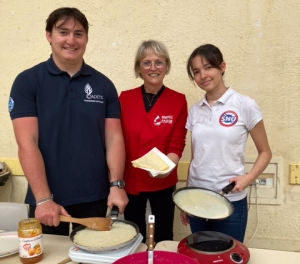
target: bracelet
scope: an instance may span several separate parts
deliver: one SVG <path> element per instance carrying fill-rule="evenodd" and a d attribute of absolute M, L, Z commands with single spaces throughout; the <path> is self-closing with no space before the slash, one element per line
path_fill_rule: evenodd
<path fill-rule="evenodd" d="M 53 201 L 53 194 L 51 194 L 51 197 L 44 198 L 37 201 L 36 202 L 36 206 L 37 206 L 50 201 Z"/>

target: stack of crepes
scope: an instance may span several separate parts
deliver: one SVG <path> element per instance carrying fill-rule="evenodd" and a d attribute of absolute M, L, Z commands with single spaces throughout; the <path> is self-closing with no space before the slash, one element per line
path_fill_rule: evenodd
<path fill-rule="evenodd" d="M 156 148 L 154 148 L 146 154 L 138 159 L 132 161 L 132 165 L 137 168 L 143 169 L 151 172 L 154 176 L 159 174 L 162 173 L 166 173 L 172 169 L 175 165 L 170 159 Z"/>

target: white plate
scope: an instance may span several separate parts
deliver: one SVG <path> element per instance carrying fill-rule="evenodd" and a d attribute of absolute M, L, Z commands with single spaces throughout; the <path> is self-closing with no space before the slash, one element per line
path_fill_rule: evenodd
<path fill-rule="evenodd" d="M 163 153 L 155 147 L 147 153 L 145 155 L 152 151 L 153 152 L 158 156 L 165 162 L 169 165 L 169 169 L 162 172 L 165 174 L 171 171 L 176 165 Z M 161 172 L 163 171 L 159 171 L 147 168 L 141 167 L 138 168 L 141 169 L 148 171 L 153 175 L 151 176 L 156 176 L 163 173 Z"/>
<path fill-rule="evenodd" d="M 6 232 L 0 233 L 0 257 L 3 257 L 11 255 L 17 253 L 19 250 L 19 243 L 18 234 L 15 230 L 14 232 Z"/>

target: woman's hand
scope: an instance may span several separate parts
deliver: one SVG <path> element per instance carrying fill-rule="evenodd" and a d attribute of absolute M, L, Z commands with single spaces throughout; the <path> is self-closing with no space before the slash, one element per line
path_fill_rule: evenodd
<path fill-rule="evenodd" d="M 170 172 L 162 174 L 158 174 L 157 176 L 153 176 L 149 171 L 148 173 L 151 178 L 163 178 L 167 177 L 170 173 Z"/>
<path fill-rule="evenodd" d="M 232 190 L 231 192 L 240 192 L 242 191 L 249 186 L 252 182 L 252 180 L 248 177 L 247 173 L 246 175 L 238 176 L 235 177 L 230 179 L 229 182 L 230 183 L 235 182 L 235 186 Z"/>
<path fill-rule="evenodd" d="M 181 211 L 180 214 L 180 219 L 183 225 L 187 226 L 188 224 L 189 226 L 189 219 L 187 215 L 187 214 Z"/>

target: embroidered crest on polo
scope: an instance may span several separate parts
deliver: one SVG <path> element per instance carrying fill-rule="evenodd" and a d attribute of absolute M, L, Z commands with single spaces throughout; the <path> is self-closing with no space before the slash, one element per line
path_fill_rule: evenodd
<path fill-rule="evenodd" d="M 236 124 L 238 120 L 238 115 L 233 111 L 229 110 L 227 111 L 226 111 L 222 114 L 221 115 L 219 119 L 219 123 L 223 126 L 228 127 L 232 126 Z"/>
<path fill-rule="evenodd" d="M 10 97 L 8 103 L 8 108 L 9 112 L 11 112 L 14 106 L 14 99 L 13 101 L 12 97 Z"/>
<path fill-rule="evenodd" d="M 84 89 L 84 90 L 87 95 L 88 100 L 89 98 L 89 97 L 93 91 L 91 86 L 87 83 Z"/>
<path fill-rule="evenodd" d="M 89 83 L 87 83 L 84 88 L 85 94 L 86 92 L 86 98 L 88 98 L 84 100 L 85 102 L 98 103 L 104 103 L 103 100 L 103 96 L 101 95 L 93 95 L 93 90 Z"/>
<path fill-rule="evenodd" d="M 173 122 L 173 116 L 169 115 L 164 115 L 160 116 L 158 115 L 154 120 L 154 125 L 159 126 L 162 124 L 172 124 Z"/>

